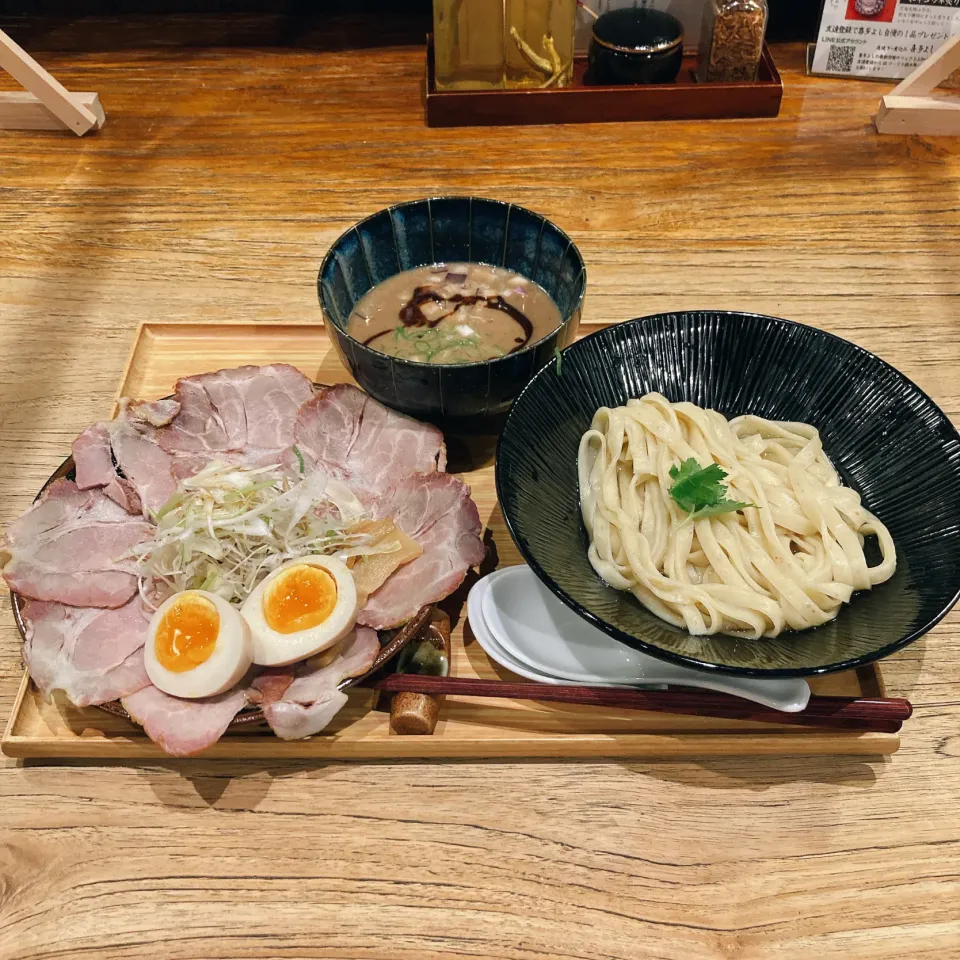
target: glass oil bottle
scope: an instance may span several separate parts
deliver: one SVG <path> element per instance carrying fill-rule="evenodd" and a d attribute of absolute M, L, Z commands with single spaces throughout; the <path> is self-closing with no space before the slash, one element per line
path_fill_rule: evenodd
<path fill-rule="evenodd" d="M 434 37 L 436 85 L 438 89 L 550 88 L 566 86 L 571 82 L 573 67 L 573 37 L 577 0 L 434 0 Z"/>

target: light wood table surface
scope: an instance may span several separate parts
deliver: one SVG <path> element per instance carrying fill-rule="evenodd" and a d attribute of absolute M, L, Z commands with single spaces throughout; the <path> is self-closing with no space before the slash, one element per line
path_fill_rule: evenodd
<path fill-rule="evenodd" d="M 109 118 L 100 134 L 80 140 L 68 134 L 0 134 L 0 524 L 19 515 L 83 426 L 106 415 L 138 320 L 156 319 L 318 322 L 314 275 L 324 250 L 350 222 L 393 202 L 442 193 L 474 193 L 522 203 L 553 218 L 576 239 L 589 266 L 586 319 L 624 319 L 672 308 L 735 308 L 792 318 L 845 336 L 893 363 L 960 420 L 960 141 L 877 137 L 870 122 L 884 85 L 803 78 L 800 48 L 775 49 L 787 90 L 778 120 L 433 131 L 424 128 L 420 100 L 422 51 L 407 47 L 341 52 L 334 40 L 326 49 L 122 49 L 106 54 L 36 54 L 70 89 L 99 91 Z M 379 960 L 450 958 L 677 958 L 932 958 L 960 957 L 960 619 L 956 614 L 883 667 L 890 691 L 916 703 L 900 752 L 885 762 L 851 758 L 653 763 L 593 762 L 246 764 L 195 761 L 144 766 L 4 763 L 0 770 L 0 959 L 375 958 Z M 0 720 L 5 720 L 20 676 L 19 646 L 6 595 L 0 605 Z"/>

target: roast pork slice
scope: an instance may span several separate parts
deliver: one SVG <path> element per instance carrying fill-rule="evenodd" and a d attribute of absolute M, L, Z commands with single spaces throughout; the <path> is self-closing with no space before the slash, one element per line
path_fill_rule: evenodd
<path fill-rule="evenodd" d="M 180 403 L 171 397 L 155 401 L 145 401 L 129 398 L 121 398 L 120 403 L 120 418 L 125 419 L 135 426 L 142 434 L 153 437 L 153 430 L 169 424 L 177 415 L 180 411 Z"/>
<path fill-rule="evenodd" d="M 145 509 L 156 513 L 177 490 L 177 483 L 172 474 L 172 458 L 152 440 L 144 436 L 127 420 L 121 419 L 112 422 L 109 426 L 113 451 L 122 473 L 137 492 Z"/>
<path fill-rule="evenodd" d="M 263 707 L 282 699 L 284 693 L 296 677 L 297 664 L 266 668 L 253 679 L 247 694 L 248 701 L 253 705 Z"/>
<path fill-rule="evenodd" d="M 0 543 L 0 561 L 4 578 L 11 590 L 31 599 L 60 602 L 71 606 L 117 608 L 123 606 L 137 590 L 135 561 L 119 559 L 134 545 L 152 536 L 152 525 L 132 516 L 98 489 L 81 491 L 73 481 L 59 480 L 46 489 L 42 498 L 10 526 Z"/>
<path fill-rule="evenodd" d="M 72 448 L 76 474 L 76 484 L 80 490 L 87 490 L 92 488 L 105 486 L 118 476 L 113 460 L 109 430 L 107 423 L 101 422 L 89 427 L 74 440 Z"/>
<path fill-rule="evenodd" d="M 245 366 L 181 379 L 176 386 L 176 399 L 180 405 L 180 411 L 170 424 L 157 430 L 156 435 L 160 446 L 175 458 L 174 475 L 182 478 L 196 472 L 214 459 L 233 464 L 257 466 L 279 461 L 294 442 L 294 427 L 300 407 L 313 396 L 312 382 L 295 368 L 284 363 L 266 366 Z"/>
<path fill-rule="evenodd" d="M 408 621 L 421 607 L 445 599 L 461 584 L 469 567 L 479 564 L 485 556 L 485 549 L 480 538 L 481 524 L 477 506 L 470 497 L 469 487 L 449 474 L 438 473 L 427 475 L 414 474 L 392 488 L 379 499 L 376 509 L 376 519 L 388 517 L 421 546 L 424 554 L 399 568 L 369 599 L 359 614 L 358 623 L 378 629 L 394 628 Z"/>
<path fill-rule="evenodd" d="M 118 609 L 72 607 L 52 602 L 26 601 L 21 612 L 26 629 L 24 657 L 34 682 L 47 698 L 56 690 L 62 690 L 73 704 L 80 707 L 108 702 L 134 693 L 148 685 L 142 650 L 147 636 L 149 622 L 138 596 Z"/>
<path fill-rule="evenodd" d="M 356 492 L 364 491 L 377 495 L 412 474 L 427 474 L 445 470 L 446 452 L 442 433 L 439 429 L 389 409 L 353 385 L 339 384 L 324 388 L 301 408 L 295 430 L 296 443 L 305 460 L 348 484 Z"/>
<path fill-rule="evenodd" d="M 254 686 L 261 691 L 264 716 L 276 735 L 283 739 L 298 739 L 321 732 L 346 703 L 348 696 L 337 688 L 344 679 L 365 674 L 372 666 L 381 647 L 375 630 L 359 627 L 344 639 L 339 654 L 327 665 L 312 668 L 308 663 L 298 665 L 292 680 L 282 685 L 287 678 L 273 674 L 265 678 L 263 674 L 254 680 Z"/>
<path fill-rule="evenodd" d="M 106 495 L 130 512 L 142 512 L 147 516 L 160 509 L 178 487 L 172 472 L 173 458 L 159 447 L 149 436 L 142 433 L 133 422 L 123 416 L 117 420 L 97 423 L 86 429 L 73 443 L 73 453 L 76 469 L 76 483 L 80 490 L 102 487 Z"/>
<path fill-rule="evenodd" d="M 176 757 L 192 756 L 217 742 L 238 712 L 246 705 L 245 690 L 240 685 L 218 696 L 201 699 L 184 699 L 171 696 L 150 685 L 122 699 L 122 705 L 134 720 L 142 725 L 147 735 L 167 753 Z"/>
<path fill-rule="evenodd" d="M 122 507 L 127 512 L 134 515 L 143 513 L 143 504 L 135 487 L 127 480 L 116 475 L 103 487 L 103 491 L 109 498 Z"/>

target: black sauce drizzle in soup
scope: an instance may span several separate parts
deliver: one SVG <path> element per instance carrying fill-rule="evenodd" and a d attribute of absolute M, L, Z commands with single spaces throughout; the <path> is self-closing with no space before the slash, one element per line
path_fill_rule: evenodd
<path fill-rule="evenodd" d="M 356 305 L 348 321 L 347 332 L 358 341 L 382 353 L 420 362 L 437 363 L 467 363 L 505 356 L 543 338 L 560 325 L 562 318 L 554 301 L 538 284 L 510 270 L 481 263 L 424 266 L 398 274 L 372 288 Z"/>

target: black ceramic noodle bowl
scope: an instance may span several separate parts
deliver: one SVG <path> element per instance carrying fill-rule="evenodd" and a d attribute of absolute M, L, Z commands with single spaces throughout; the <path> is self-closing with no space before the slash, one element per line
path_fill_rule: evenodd
<path fill-rule="evenodd" d="M 577 342 L 564 352 L 559 376 L 555 364 L 541 371 L 514 404 L 501 437 L 496 464 L 497 493 L 510 531 L 525 559 L 547 586 L 585 618 L 619 640 L 658 657 L 695 667 L 746 676 L 802 676 L 871 663 L 918 638 L 944 616 L 960 594 L 960 437 L 950 421 L 922 391 L 891 366 L 857 346 L 816 329 L 773 318 L 746 314 L 693 312 L 647 317 L 607 328 Z M 713 409 L 729 417 L 749 413 L 772 419 L 805 422 L 818 427 L 826 451 L 842 477 L 889 528 L 897 547 L 897 569 L 893 578 L 870 591 L 857 593 L 832 622 L 811 630 L 783 634 L 775 639 L 746 640 L 727 636 L 694 637 L 649 613 L 630 595 L 606 586 L 587 561 L 587 536 L 578 507 L 577 446 L 597 407 L 618 405 L 651 391 Z"/>
<path fill-rule="evenodd" d="M 682 61 L 683 27 L 679 20 L 666 12 L 649 8 L 623 8 L 605 13 L 594 23 L 588 55 L 588 69 L 587 76 L 589 83 L 599 85 L 672 83 L 679 73 Z"/>
<path fill-rule="evenodd" d="M 575 244 L 553 223 L 522 207 L 493 200 L 465 197 L 442 197 L 396 205 L 368 217 L 342 235 L 330 249 L 319 268 L 318 293 L 324 317 L 340 357 L 362 388 L 382 402 L 421 420 L 431 421 L 451 432 L 498 432 L 505 412 L 532 376 L 575 337 L 581 313 L 586 280 L 584 262 Z M 362 345 L 345 331 L 354 305 L 373 286 L 402 271 L 433 263 L 471 261 L 506 267 L 537 282 L 555 301 L 563 318 L 560 326 L 545 338 L 503 358 L 464 364 L 427 364 L 389 356 Z"/>

